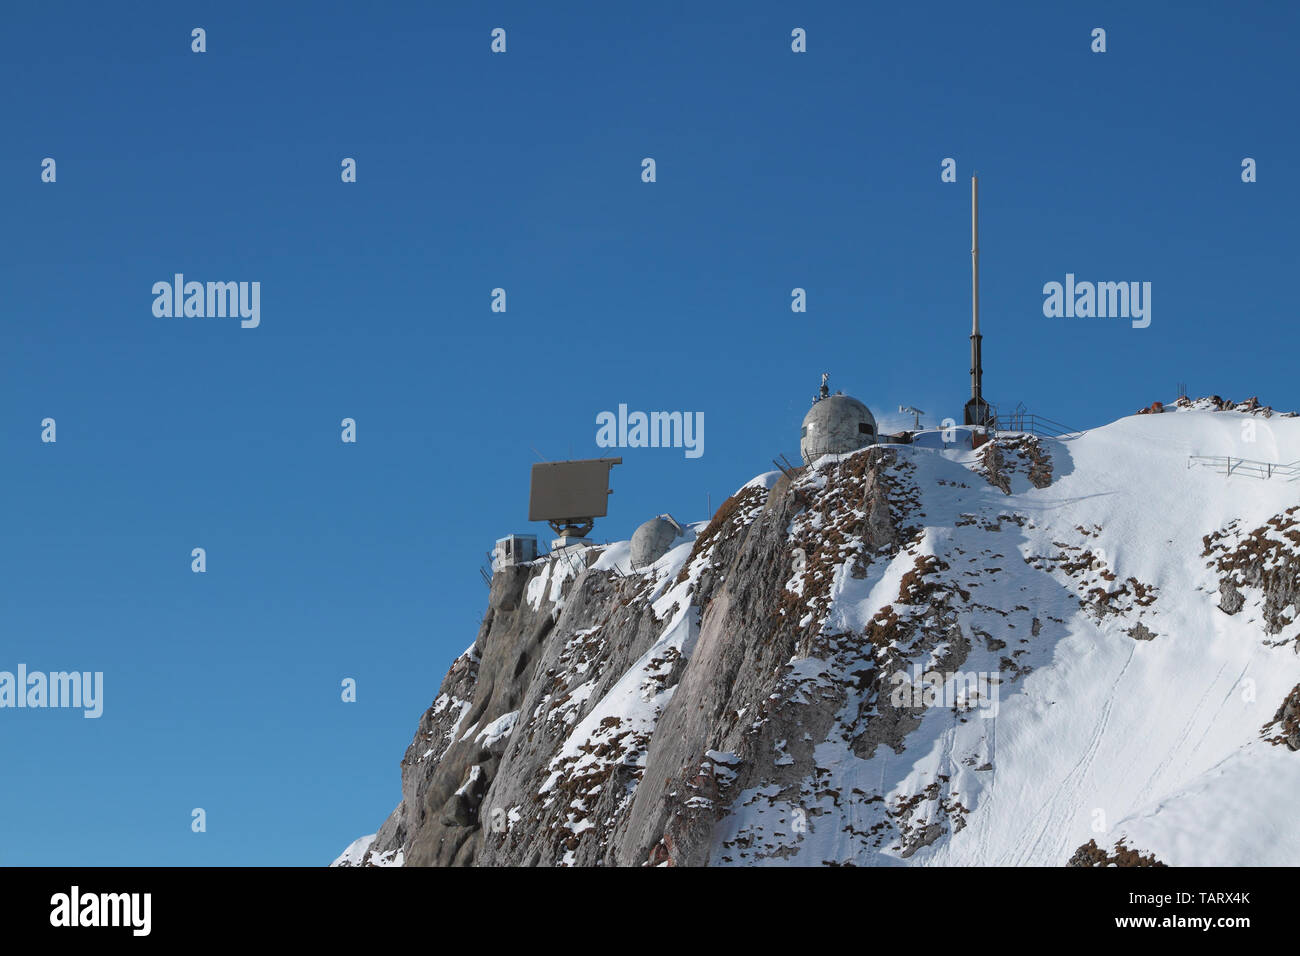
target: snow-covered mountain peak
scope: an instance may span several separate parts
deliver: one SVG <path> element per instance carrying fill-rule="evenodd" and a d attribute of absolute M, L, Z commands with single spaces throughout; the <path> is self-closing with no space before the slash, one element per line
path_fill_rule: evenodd
<path fill-rule="evenodd" d="M 1143 862 L 1219 865 L 1300 862 L 1300 828 L 1289 808 L 1300 781 L 1300 512 L 1292 464 L 1300 461 L 1300 419 L 1253 404 L 1192 399 L 1060 439 L 1008 432 L 982 444 L 967 429 L 921 431 L 909 445 L 881 445 L 750 480 L 651 568 L 632 572 L 624 543 L 503 569 L 494 576 L 487 613 L 474 645 L 454 663 L 403 760 L 403 801 L 371 842 L 349 848 L 339 864 L 776 864 L 939 865 Z"/>

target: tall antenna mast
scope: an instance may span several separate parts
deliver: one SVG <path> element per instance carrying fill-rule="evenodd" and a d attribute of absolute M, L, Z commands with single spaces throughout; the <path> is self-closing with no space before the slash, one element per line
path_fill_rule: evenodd
<path fill-rule="evenodd" d="M 991 423 L 991 411 L 982 394 L 982 338 L 979 321 L 979 260 L 978 237 L 978 176 L 973 176 L 971 181 L 972 269 L 972 330 L 970 338 L 971 354 L 971 397 L 965 407 L 965 425 L 986 425 Z"/>
<path fill-rule="evenodd" d="M 978 176 L 973 176 L 971 182 L 972 272 L 972 337 L 978 340 L 980 336 L 979 321 L 979 262 L 978 239 Z M 971 397 L 979 397 L 979 377 L 972 381 L 974 389 Z M 977 365 L 974 371 L 978 374 L 980 370 Z"/>

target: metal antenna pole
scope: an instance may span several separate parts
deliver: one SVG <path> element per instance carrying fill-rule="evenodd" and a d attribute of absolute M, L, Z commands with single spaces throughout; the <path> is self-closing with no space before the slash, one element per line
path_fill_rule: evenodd
<path fill-rule="evenodd" d="M 990 410 L 982 395 L 982 338 L 979 321 L 979 257 L 978 234 L 978 176 L 972 176 L 971 184 L 972 266 L 972 330 L 970 338 L 971 354 L 971 398 L 965 406 L 965 425 L 988 425 L 991 417 Z"/>
<path fill-rule="evenodd" d="M 978 176 L 973 176 L 971 181 L 972 225 L 972 253 L 973 301 L 973 318 L 972 335 L 976 336 L 980 335 L 979 322 L 979 280 L 978 257 Z"/>

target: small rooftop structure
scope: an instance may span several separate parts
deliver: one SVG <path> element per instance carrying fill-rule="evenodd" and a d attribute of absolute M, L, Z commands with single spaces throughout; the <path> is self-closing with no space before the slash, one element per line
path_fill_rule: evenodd
<path fill-rule="evenodd" d="M 533 561 L 538 557 L 537 537 L 533 535 L 510 534 L 496 541 L 492 554 L 492 568 L 494 573 L 502 568 Z"/>

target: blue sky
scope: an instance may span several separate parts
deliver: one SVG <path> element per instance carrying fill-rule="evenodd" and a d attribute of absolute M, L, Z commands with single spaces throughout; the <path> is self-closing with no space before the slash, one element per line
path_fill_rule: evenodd
<path fill-rule="evenodd" d="M 595 415 L 618 408 L 703 412 L 704 456 L 688 460 L 680 449 L 625 449 L 598 538 L 621 539 L 654 513 L 696 520 L 781 453 L 796 457 L 799 425 L 821 373 L 883 414 L 904 403 L 957 418 L 968 391 L 969 175 L 980 173 L 985 389 L 988 399 L 1088 428 L 1188 389 L 1300 408 L 1292 353 L 1298 218 L 1295 4 L 1087 3 L 262 4 L 28 4 L 10 8 L 0 40 L 3 344 L 0 354 L 0 669 L 104 671 L 104 714 L 0 709 L 0 864 L 323 864 L 380 823 L 400 798 L 398 763 L 452 658 L 473 641 L 487 596 L 476 569 L 499 534 L 546 531 L 526 521 L 527 470 L 535 459 L 597 456 Z M 1044 318 L 1042 286 L 1070 272 L 1082 279 L 1152 282 L 1152 322 Z M 179 272 L 194 280 L 261 282 L 261 323 L 153 316 L 151 286 Z M 493 27 L 507 29 L 507 53 L 488 51 Z M 357 159 L 358 182 L 340 182 L 342 157 Z M 191 548 L 207 549 L 208 572 L 191 573 Z M 792 288 L 807 289 L 808 312 L 790 312 Z M 357 444 L 340 442 L 342 418 L 357 420 Z M 1107 53 L 1090 52 L 1092 28 L 1107 29 Z M 207 53 L 191 53 L 191 28 L 207 30 Z M 792 28 L 807 30 L 808 53 L 790 51 Z M 1242 158 L 1258 161 L 1258 183 L 1241 182 Z M 957 184 L 939 181 L 944 157 L 957 160 Z M 344 677 L 358 681 L 357 703 L 339 700 Z M 42 158 L 57 160 L 57 182 L 40 182 Z M 57 443 L 40 442 L 43 418 L 57 420 Z M 495 287 L 507 289 L 507 313 L 489 311 Z M 657 183 L 641 182 L 642 158 L 656 159 Z M 207 811 L 207 833 L 190 832 L 194 807 Z"/>

